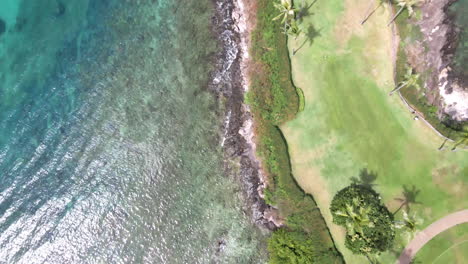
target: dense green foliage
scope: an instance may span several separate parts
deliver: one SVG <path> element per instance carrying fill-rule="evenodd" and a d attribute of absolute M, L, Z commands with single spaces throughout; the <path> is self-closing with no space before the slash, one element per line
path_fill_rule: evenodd
<path fill-rule="evenodd" d="M 262 62 L 257 77 L 252 80 L 254 87 L 259 89 L 251 91 L 254 93 L 261 93 L 261 96 L 255 96 L 254 106 L 261 112 L 263 118 L 269 121 L 274 125 L 279 125 L 284 122 L 293 118 L 297 112 L 299 105 L 299 101 L 296 89 L 292 83 L 291 79 L 289 55 L 287 47 L 287 40 L 286 35 L 281 32 L 281 22 L 271 20 L 276 16 L 277 12 L 274 6 L 274 1 L 258 0 L 259 4 L 257 20 L 257 29 L 253 35 L 253 43 L 252 52 L 254 57 Z"/>
<path fill-rule="evenodd" d="M 251 89 L 246 99 L 251 106 L 254 115 L 257 134 L 259 138 L 258 147 L 258 152 L 263 161 L 265 169 L 272 180 L 267 191 L 270 204 L 285 204 L 284 209 L 292 207 L 287 200 L 301 201 L 305 194 L 296 183 L 291 174 L 287 145 L 285 140 L 278 126 L 283 123 L 295 117 L 299 107 L 299 98 L 296 90 L 291 81 L 290 65 L 286 35 L 281 32 L 281 21 L 271 21 L 278 14 L 273 1 L 258 0 L 257 29 L 253 32 L 252 53 L 256 63 L 255 68 L 257 72 L 251 73 Z"/>
<path fill-rule="evenodd" d="M 333 222 L 341 226 L 346 227 L 347 233 L 345 245 L 354 253 L 367 255 L 382 252 L 387 250 L 392 246 L 395 235 L 393 224 L 393 216 L 382 203 L 378 194 L 370 188 L 360 185 L 352 185 L 343 189 L 336 194 L 332 202 L 330 207 L 333 217 Z"/>
<path fill-rule="evenodd" d="M 313 238 L 305 233 L 282 228 L 274 232 L 268 243 L 268 250 L 270 253 L 270 264 L 284 264 L 288 263 L 295 264 L 328 263 L 330 264 L 337 263 L 342 263 L 336 251 L 332 249 L 326 252 L 320 252 L 315 248 L 316 243 Z M 335 262 L 328 262 L 331 260 L 335 260 Z"/>
<path fill-rule="evenodd" d="M 257 26 L 252 36 L 253 40 L 251 50 L 254 62 L 254 70 L 251 74 L 251 88 L 246 97 L 246 101 L 251 107 L 254 116 L 256 134 L 258 138 L 257 147 L 258 154 L 262 160 L 264 168 L 270 179 L 268 188 L 265 190 L 266 202 L 277 207 L 281 216 L 286 219 L 288 230 L 282 229 L 275 231 L 270 241 L 270 248 L 280 247 L 281 241 L 289 241 L 293 244 L 298 246 L 305 242 L 302 252 L 309 252 L 310 247 L 314 249 L 314 263 L 343 263 L 342 258 L 336 250 L 324 220 L 313 199 L 300 188 L 292 175 L 286 142 L 278 126 L 285 122 L 294 118 L 300 107 L 298 91 L 292 83 L 289 56 L 286 35 L 281 32 L 281 21 L 271 21 L 278 14 L 273 1 L 269 0 L 258 0 Z M 309 262 L 301 262 L 289 258 L 290 262 L 285 261 L 285 255 L 279 255 L 272 251 L 271 263 L 311 263 Z M 310 256 L 305 257 L 301 260 L 305 260 Z M 292 235 L 287 235 L 290 231 Z"/>
<path fill-rule="evenodd" d="M 298 263 L 314 263 L 313 259 L 314 253 L 314 247 L 312 242 L 308 236 L 301 232 L 290 231 L 283 229 L 279 229 L 278 231 L 274 232 L 268 243 L 268 249 L 270 253 L 270 264 Z"/>

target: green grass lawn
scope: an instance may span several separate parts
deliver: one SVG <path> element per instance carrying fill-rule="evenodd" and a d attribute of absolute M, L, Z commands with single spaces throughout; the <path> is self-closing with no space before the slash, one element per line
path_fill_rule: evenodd
<path fill-rule="evenodd" d="M 348 263 L 363 263 L 364 259 L 353 255 L 343 247 L 344 231 L 332 223 L 328 208 L 333 195 L 351 182 L 350 178 L 358 176 L 361 170 L 366 169 L 377 175 L 375 189 L 382 194 L 384 200 L 392 212 L 401 205 L 395 198 L 402 197 L 403 186 L 413 186 L 420 191 L 417 197 L 418 204 L 411 206 L 411 210 L 424 219 L 424 227 L 447 214 L 468 207 L 468 152 L 437 151 L 442 141 L 420 121 L 414 121 L 412 116 L 397 96 L 387 96 L 393 86 L 392 40 L 390 28 L 385 26 L 390 16 L 386 8 L 381 8 L 363 27 L 359 24 L 369 6 L 369 0 L 318 0 L 310 9 L 301 26 L 307 31 L 312 25 L 316 36 L 291 58 L 295 84 L 305 92 L 305 109 L 292 121 L 281 127 L 288 142 L 293 173 L 303 189 L 313 195 L 321 209 L 339 249 L 343 254 Z M 392 263 L 406 243 L 404 237 L 398 237 L 394 252 L 381 255 L 382 263 Z M 443 252 L 447 247 L 447 243 L 434 242 L 430 254 L 421 253 L 418 257 L 424 263 L 429 260 L 434 252 Z M 291 51 L 300 46 L 305 37 L 289 41 Z M 463 226 L 457 234 L 461 236 L 468 234 L 468 227 Z M 453 236 L 448 243 L 457 241 L 457 236 Z M 401 212 L 395 218 L 401 218 Z"/>
<path fill-rule="evenodd" d="M 463 225 L 456 226 L 440 234 L 432 240 L 423 248 L 418 253 L 415 258 L 417 263 L 439 264 L 458 263 L 466 263 L 466 259 L 468 250 L 468 234 L 466 231 L 468 227 L 468 224 L 461 224 Z"/>

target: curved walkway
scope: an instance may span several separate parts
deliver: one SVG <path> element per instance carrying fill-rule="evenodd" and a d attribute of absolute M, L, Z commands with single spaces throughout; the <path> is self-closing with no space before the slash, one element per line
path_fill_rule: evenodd
<path fill-rule="evenodd" d="M 397 264 L 409 264 L 414 257 L 421 248 L 433 238 L 442 232 L 462 223 L 468 223 L 468 209 L 453 213 L 442 218 L 433 223 L 423 230 L 417 234 L 415 238 L 408 244 L 401 254 L 398 260 Z"/>

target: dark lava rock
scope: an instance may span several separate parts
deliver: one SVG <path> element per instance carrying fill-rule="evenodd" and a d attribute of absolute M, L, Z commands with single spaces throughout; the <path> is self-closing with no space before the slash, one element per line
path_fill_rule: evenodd
<path fill-rule="evenodd" d="M 19 32 L 23 30 L 27 23 L 27 19 L 22 17 L 17 17 L 16 19 L 16 23 L 14 27 L 14 31 Z"/>
<path fill-rule="evenodd" d="M 0 37 L 6 30 L 6 25 L 5 21 L 0 18 Z"/>
<path fill-rule="evenodd" d="M 61 2 L 57 2 L 57 7 L 54 15 L 58 18 L 59 17 L 63 16 L 65 13 L 66 9 L 65 5 Z"/>

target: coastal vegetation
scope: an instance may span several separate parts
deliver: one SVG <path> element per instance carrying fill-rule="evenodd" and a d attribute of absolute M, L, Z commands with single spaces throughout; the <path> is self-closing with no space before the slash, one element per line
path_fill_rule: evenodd
<path fill-rule="evenodd" d="M 419 91 L 421 89 L 419 76 L 420 75 L 413 72 L 413 68 L 411 66 L 407 65 L 406 68 L 406 73 L 404 77 L 404 80 L 401 81 L 398 87 L 397 87 L 388 94 L 391 95 L 396 92 L 405 87 L 410 87 Z"/>
<path fill-rule="evenodd" d="M 396 0 L 396 5 L 400 7 L 400 8 L 396 13 L 388 24 L 389 25 L 394 22 L 397 17 L 406 9 L 408 13 L 408 16 L 411 17 L 414 13 L 414 7 L 422 2 L 421 0 Z"/>
<path fill-rule="evenodd" d="M 269 246 L 271 258 L 271 263 L 342 263 L 341 255 L 337 251 L 321 213 L 313 198 L 301 189 L 292 175 L 287 145 L 279 126 L 294 118 L 299 111 L 304 108 L 303 95 L 302 91 L 294 86 L 291 80 L 291 74 L 289 54 L 287 44 L 288 32 L 291 28 L 291 19 L 296 14 L 292 2 L 284 1 L 257 0 L 258 8 L 256 26 L 252 36 L 252 44 L 251 51 L 253 59 L 250 76 L 251 85 L 250 90 L 246 96 L 246 102 L 250 105 L 255 121 L 255 130 L 257 137 L 257 149 L 258 155 L 262 161 L 263 168 L 268 177 L 268 185 L 265 191 L 265 201 L 277 209 L 281 218 L 285 220 L 285 226 L 275 231 L 270 239 Z M 313 262 L 300 262 L 311 256 L 293 260 L 299 262 L 280 262 L 296 257 L 291 255 L 298 250 L 305 252 L 313 252 Z M 297 249 L 305 241 L 305 246 Z M 295 245 L 292 249 L 287 245 Z"/>
<path fill-rule="evenodd" d="M 314 237 L 309 234 L 295 230 L 291 230 L 283 228 L 274 232 L 268 243 L 268 250 L 270 254 L 269 264 L 301 264 L 324 263 L 328 263 L 332 264 L 337 263 L 341 263 L 340 257 L 336 251 L 332 250 L 325 252 L 318 251 L 316 246 L 318 241 L 314 241 Z"/>
<path fill-rule="evenodd" d="M 269 241 L 268 246 L 268 250 L 270 253 L 269 263 L 272 264 L 297 263 L 315 263 L 314 254 L 314 247 L 309 235 L 308 237 L 304 232 L 291 231 L 287 231 L 286 229 L 280 229 L 273 233 Z"/>

